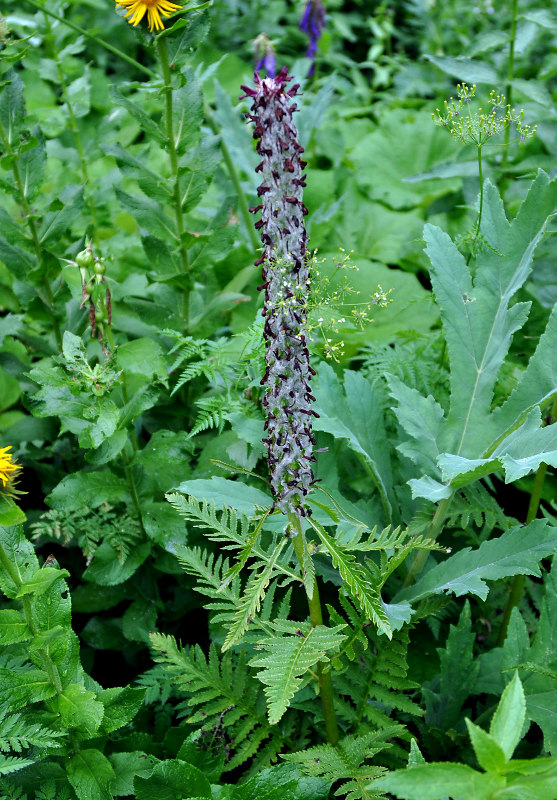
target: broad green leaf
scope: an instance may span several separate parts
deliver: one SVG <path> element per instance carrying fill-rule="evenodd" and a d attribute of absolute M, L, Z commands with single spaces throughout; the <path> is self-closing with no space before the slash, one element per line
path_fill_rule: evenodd
<path fill-rule="evenodd" d="M 26 519 L 25 513 L 20 509 L 12 498 L 3 496 L 4 497 L 0 497 L 0 526 L 9 527 L 21 525 Z M 2 586 L 1 577 L 0 579 L 0 586 Z"/>
<path fill-rule="evenodd" d="M 190 764 L 177 760 L 159 762 L 149 777 L 145 778 L 138 776 L 134 781 L 135 797 L 139 800 L 186 800 L 186 798 L 211 798 L 211 786 L 206 778 L 200 770 Z"/>
<path fill-rule="evenodd" d="M 84 74 L 71 82 L 67 87 L 67 93 L 74 115 L 78 118 L 86 116 L 89 112 L 91 107 L 91 87 L 89 69 L 89 65 L 86 65 Z"/>
<path fill-rule="evenodd" d="M 257 677 L 265 686 L 265 694 L 267 698 L 269 723 L 273 725 L 278 723 L 288 707 L 292 698 L 300 687 L 304 676 L 310 668 L 319 662 L 325 662 L 329 660 L 328 652 L 332 654 L 337 651 L 346 637 L 340 632 L 345 626 L 341 625 L 331 628 L 321 625 L 312 628 L 308 623 L 277 621 L 274 626 L 278 636 L 260 640 L 258 644 L 259 649 L 266 651 L 266 654 L 257 656 L 250 661 L 251 666 L 258 668 Z"/>
<path fill-rule="evenodd" d="M 84 506 L 94 508 L 108 502 L 121 502 L 129 489 L 125 480 L 117 476 L 112 470 L 104 469 L 96 472 L 79 472 L 65 477 L 46 498 L 47 504 L 52 508 L 70 511 L 82 509 Z"/>
<path fill-rule="evenodd" d="M 391 394 L 400 405 L 394 410 L 398 420 L 403 429 L 412 437 L 397 448 L 423 470 L 426 475 L 438 475 L 437 460 L 440 454 L 438 443 L 444 420 L 444 412 L 440 405 L 435 401 L 431 395 L 424 397 L 416 390 L 409 387 L 396 377 L 388 374 L 387 380 Z"/>
<path fill-rule="evenodd" d="M 349 594 L 370 620 L 376 625 L 380 632 L 385 633 L 389 639 L 392 638 L 392 630 L 378 591 L 371 582 L 371 576 L 350 551 L 342 547 L 340 543 L 328 534 L 324 528 L 310 517 L 309 522 L 312 527 L 319 537 L 324 547 L 331 558 L 334 566 L 338 569 L 346 590 Z"/>
<path fill-rule="evenodd" d="M 125 108 L 137 121 L 149 138 L 153 139 L 163 145 L 166 145 L 166 135 L 162 128 L 153 121 L 148 116 L 140 105 L 125 97 L 115 86 L 111 86 L 111 98 L 117 104 Z"/>
<path fill-rule="evenodd" d="M 29 250 L 32 245 L 31 241 L 26 235 L 26 231 L 22 224 L 13 220 L 6 210 L 0 207 L 0 229 L 5 240 L 10 244 Z M 20 326 L 23 319 L 22 315 L 9 314 L 0 320 L 0 331 L 2 331 L 6 326 L 10 326 L 16 325 L 16 329 L 13 333 L 17 332 L 18 322 Z M 3 335 L 0 333 L 0 345 L 3 341 Z"/>
<path fill-rule="evenodd" d="M 529 718 L 535 722 L 543 731 L 545 747 L 550 753 L 557 753 L 557 689 L 551 689 L 544 692 L 528 691 L 526 698 L 526 707 Z M 553 680 L 551 685 L 555 686 L 555 681 Z"/>
<path fill-rule="evenodd" d="M 0 236 L 0 259 L 18 279 L 26 279 L 37 264 L 33 256 L 15 245 L 10 243 L 4 236 Z"/>
<path fill-rule="evenodd" d="M 455 58 L 448 56 L 441 57 L 425 54 L 424 57 L 444 72 L 462 81 L 472 84 L 487 84 L 491 86 L 498 86 L 498 77 L 496 72 L 491 65 L 486 62 L 473 60 L 462 56 Z"/>
<path fill-rule="evenodd" d="M 79 800 L 112 800 L 112 793 L 109 788 L 116 776 L 113 768 L 108 759 L 98 749 L 84 749 L 72 756 L 65 765 L 68 778 Z"/>
<path fill-rule="evenodd" d="M 122 727 L 132 721 L 141 707 L 145 695 L 146 689 L 138 687 L 126 686 L 128 687 L 114 687 L 97 692 L 97 700 L 104 706 L 104 714 L 101 721 L 101 732 L 106 733 L 110 733 Z"/>
<path fill-rule="evenodd" d="M 511 759 L 513 753 L 520 740 L 525 717 L 525 699 L 523 687 L 517 671 L 513 678 L 506 687 L 490 724 L 490 733 L 493 738 L 500 746 L 507 760 Z"/>
<path fill-rule="evenodd" d="M 97 701 L 94 692 L 87 690 L 82 685 L 72 684 L 64 688 L 63 692 L 56 697 L 56 709 L 64 726 L 69 729 L 73 729 L 86 738 L 92 738 L 97 731 L 101 723 L 104 712 L 103 704 Z"/>
<path fill-rule="evenodd" d="M 21 597 L 28 594 L 42 595 L 57 579 L 69 577 L 70 573 L 66 570 L 62 570 L 58 568 L 50 567 L 41 567 L 32 577 L 27 579 L 21 586 L 16 596 Z"/>
<path fill-rule="evenodd" d="M 131 375 L 136 375 L 150 379 L 157 378 L 167 383 L 167 366 L 162 349 L 156 341 L 146 337 L 142 337 L 125 343 L 118 347 L 116 360 L 119 367 Z"/>
<path fill-rule="evenodd" d="M 9 82 L 3 88 L 0 94 L 0 122 L 5 132 L 8 143 L 13 149 L 17 146 L 19 138 L 19 133 L 24 123 L 25 109 L 23 95 L 24 86 L 23 82 L 17 73 L 10 70 L 7 76 Z"/>
<path fill-rule="evenodd" d="M 0 646 L 4 646 L 15 643 L 25 641 L 31 638 L 32 634 L 25 620 L 20 612 L 14 609 L 5 609 L 0 611 Z"/>
<path fill-rule="evenodd" d="M 0 546 L 11 566 L 9 570 L 0 559 L 0 589 L 10 598 L 15 598 L 22 584 L 33 577 L 39 566 L 33 546 L 25 537 L 21 525 L 6 527 L 0 526 Z"/>
<path fill-rule="evenodd" d="M 156 757 L 141 751 L 133 751 L 131 752 L 118 752 L 110 755 L 109 759 L 115 773 L 115 777 L 110 785 L 111 793 L 115 796 L 134 796 L 134 777 L 147 778 L 158 761 Z"/>
<path fill-rule="evenodd" d="M 186 481 L 179 484 L 174 491 L 187 495 L 191 495 L 200 501 L 214 502 L 218 509 L 228 506 L 234 509 L 240 514 L 244 514 L 250 518 L 256 516 L 258 507 L 267 509 L 272 506 L 272 498 L 257 488 L 239 482 L 213 476 L 210 480 L 200 479 Z M 171 501 L 172 493 L 166 497 Z"/>
<path fill-rule="evenodd" d="M 409 767 L 405 769 L 392 772 L 378 779 L 369 785 L 370 789 L 389 792 L 402 800 L 445 800 L 449 797 L 465 800 L 491 800 L 493 793 L 504 788 L 506 783 L 504 777 L 478 772 L 465 764 L 448 763 L 433 763 Z"/>
<path fill-rule="evenodd" d="M 83 187 L 79 186 L 65 186 L 58 199 L 55 204 L 56 206 L 55 210 L 50 210 L 44 215 L 43 222 L 39 235 L 40 241 L 43 246 L 47 246 L 54 242 L 58 241 L 63 233 L 68 229 L 80 212 L 84 202 L 83 191 Z"/>
<path fill-rule="evenodd" d="M 33 200 L 42 182 L 47 159 L 45 141 L 44 137 L 38 128 L 34 128 L 33 133 L 35 145 L 29 149 L 22 148 L 18 156 L 18 165 L 24 196 L 29 201 Z"/>
<path fill-rule="evenodd" d="M 320 417 L 314 421 L 313 428 L 330 434 L 339 439 L 345 439 L 348 445 L 358 456 L 377 488 L 384 508 L 387 522 L 391 522 L 393 493 L 390 458 L 381 403 L 369 380 L 359 373 L 345 370 L 343 388 L 332 368 L 324 362 L 319 367 L 318 378 L 313 389 L 317 398 L 315 408 Z"/>
<path fill-rule="evenodd" d="M 121 561 L 117 552 L 108 542 L 104 542 L 95 552 L 93 560 L 82 575 L 85 580 L 92 581 L 104 586 L 112 586 L 122 583 L 132 576 L 150 554 L 151 548 L 151 543 L 147 542 L 134 546 L 125 560 Z"/>
<path fill-rule="evenodd" d="M 466 718 L 465 720 L 474 751 L 478 762 L 483 769 L 488 772 L 499 772 L 504 766 L 507 760 L 505 753 L 494 737 Z"/>
<path fill-rule="evenodd" d="M 114 157 L 123 173 L 135 177 L 139 184 L 142 191 L 148 196 L 162 203 L 168 203 L 172 195 L 172 193 L 166 180 L 160 175 L 148 168 L 146 164 L 146 158 L 147 154 L 137 157 L 133 156 L 118 143 L 100 145 L 105 154 Z"/>
<path fill-rule="evenodd" d="M 493 390 L 499 369 L 509 347 L 512 334 L 524 323 L 529 305 L 524 303 L 510 304 L 515 293 L 525 281 L 530 271 L 533 253 L 545 230 L 550 215 L 557 204 L 557 184 L 540 171 L 512 224 L 507 222 L 497 190 L 488 181 L 485 186 L 485 218 L 481 229 L 493 249 L 481 252 L 475 282 L 463 257 L 447 235 L 430 225 L 425 226 L 426 251 L 432 263 L 432 285 L 440 310 L 451 362 L 451 405 L 442 450 L 472 458 L 479 456 L 486 445 L 482 432 L 490 412 Z"/>
<path fill-rule="evenodd" d="M 196 144 L 200 134 L 200 129 L 203 118 L 203 102 L 200 81 L 191 68 L 187 68 L 182 73 L 186 79 L 185 85 L 173 92 L 173 126 L 176 151 L 178 156 L 189 150 Z"/>
<path fill-rule="evenodd" d="M 123 208 L 130 213 L 137 223 L 139 227 L 147 231 L 153 235 L 167 241 L 170 240 L 177 241 L 177 236 L 174 222 L 166 213 L 163 207 L 157 202 L 145 196 L 131 195 L 126 192 L 117 186 L 116 189 L 116 195 Z"/>
<path fill-rule="evenodd" d="M 13 711 L 32 703 L 47 699 L 56 694 L 56 690 L 45 671 L 34 669 L 28 669 L 17 671 L 8 668 L 0 667 L 0 703 L 7 706 Z"/>
<path fill-rule="evenodd" d="M 431 569 L 414 585 L 401 590 L 394 598 L 395 602 L 406 600 L 413 602 L 430 595 L 445 592 L 452 592 L 457 596 L 470 593 L 486 599 L 489 589 L 485 581 L 521 574 L 540 575 L 539 562 L 554 552 L 557 545 L 557 529 L 547 526 L 545 520 L 538 519 L 523 527 L 519 526 L 510 529 L 496 539 L 483 542 L 476 550 L 466 547 Z"/>
<path fill-rule="evenodd" d="M 232 791 L 231 800 L 326 800 L 329 796 L 330 781 L 325 779 L 307 776 L 304 771 L 293 764 L 282 763 L 259 772 L 248 780 L 235 786 Z"/>

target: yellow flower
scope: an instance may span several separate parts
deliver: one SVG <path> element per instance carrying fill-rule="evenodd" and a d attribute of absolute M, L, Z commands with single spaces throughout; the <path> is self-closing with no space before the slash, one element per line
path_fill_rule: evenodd
<path fill-rule="evenodd" d="M 116 0 L 117 5 L 127 9 L 125 16 L 129 17 L 128 22 L 136 27 L 147 12 L 149 31 L 153 31 L 153 27 L 158 30 L 163 30 L 164 26 L 161 19 L 161 15 L 168 18 L 172 12 L 179 10 L 182 7 L 173 3 L 168 0 Z"/>
<path fill-rule="evenodd" d="M 0 481 L 3 488 L 8 487 L 9 491 L 12 487 L 12 482 L 15 475 L 21 468 L 13 461 L 12 455 L 8 452 L 12 447 L 6 447 L 4 448 L 0 448 Z"/>

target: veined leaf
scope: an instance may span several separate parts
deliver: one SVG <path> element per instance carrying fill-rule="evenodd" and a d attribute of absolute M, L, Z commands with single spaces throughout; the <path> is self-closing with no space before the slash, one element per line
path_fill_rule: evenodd
<path fill-rule="evenodd" d="M 474 594 L 485 600 L 489 590 L 486 581 L 520 574 L 540 576 L 539 562 L 544 558 L 554 553 L 557 547 L 557 528 L 547 526 L 546 521 L 538 519 L 525 526 L 514 526 L 497 539 L 485 541 L 475 550 L 464 548 L 430 570 L 414 585 L 401 590 L 394 599 L 395 603 L 404 600 L 414 602 L 433 594 L 450 591 L 459 596 L 468 593 Z"/>
<path fill-rule="evenodd" d="M 381 631 L 391 638 L 392 631 L 378 591 L 370 582 L 365 568 L 358 562 L 353 554 L 344 548 L 326 532 L 322 526 L 310 517 L 309 522 L 317 534 L 340 574 L 343 580 L 346 590 L 359 606 Z"/>
<path fill-rule="evenodd" d="M 308 623 L 281 621 L 274 624 L 276 632 L 283 635 L 261 640 L 258 647 L 267 651 L 267 655 L 260 655 L 250 661 L 250 666 L 263 668 L 256 675 L 264 685 L 268 704 L 268 713 L 270 725 L 278 723 L 288 707 L 293 696 L 300 687 L 303 678 L 310 668 L 320 662 L 329 662 L 328 651 L 332 653 L 337 651 L 346 637 L 339 632 L 346 626 L 342 625 L 331 628 L 321 625 L 313 627 Z"/>

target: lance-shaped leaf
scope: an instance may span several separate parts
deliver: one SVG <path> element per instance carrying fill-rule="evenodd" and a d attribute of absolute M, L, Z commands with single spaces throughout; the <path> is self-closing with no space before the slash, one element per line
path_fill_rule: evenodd
<path fill-rule="evenodd" d="M 250 666 L 263 668 L 257 674 L 258 679 L 265 685 L 265 693 L 267 698 L 269 723 L 276 724 L 281 719 L 308 670 L 319 662 L 329 662 L 328 652 L 333 653 L 338 650 L 346 637 L 340 631 L 346 626 L 340 625 L 330 628 L 323 625 L 313 627 L 308 623 L 300 623 L 285 621 L 278 621 L 273 626 L 279 635 L 275 637 L 260 640 L 258 647 L 268 652 L 251 660 Z"/>
<path fill-rule="evenodd" d="M 486 599 L 489 589 L 485 581 L 499 579 L 520 574 L 540 576 L 539 561 L 554 553 L 557 547 L 557 528 L 547 526 L 546 520 L 535 520 L 527 526 L 514 526 L 497 539 L 483 542 L 478 549 L 464 548 L 427 572 L 415 585 L 405 588 L 396 595 L 393 601 L 398 602 L 404 600 L 413 602 L 431 595 L 446 592 L 452 592 L 457 596 L 470 593 Z"/>

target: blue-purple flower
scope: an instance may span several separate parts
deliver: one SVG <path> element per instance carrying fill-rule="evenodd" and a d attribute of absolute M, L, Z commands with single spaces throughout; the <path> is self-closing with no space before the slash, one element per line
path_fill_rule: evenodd
<path fill-rule="evenodd" d="M 299 25 L 299 29 L 307 34 L 310 40 L 306 54 L 306 57 L 312 59 L 312 64 L 308 74 L 313 74 L 315 67 L 314 61 L 317 50 L 318 41 L 321 37 L 325 24 L 325 9 L 321 0 L 307 0 L 303 15 Z"/>
<path fill-rule="evenodd" d="M 255 71 L 258 73 L 264 69 L 269 77 L 274 78 L 276 73 L 276 60 L 274 48 L 266 34 L 262 33 L 254 40 Z"/>

